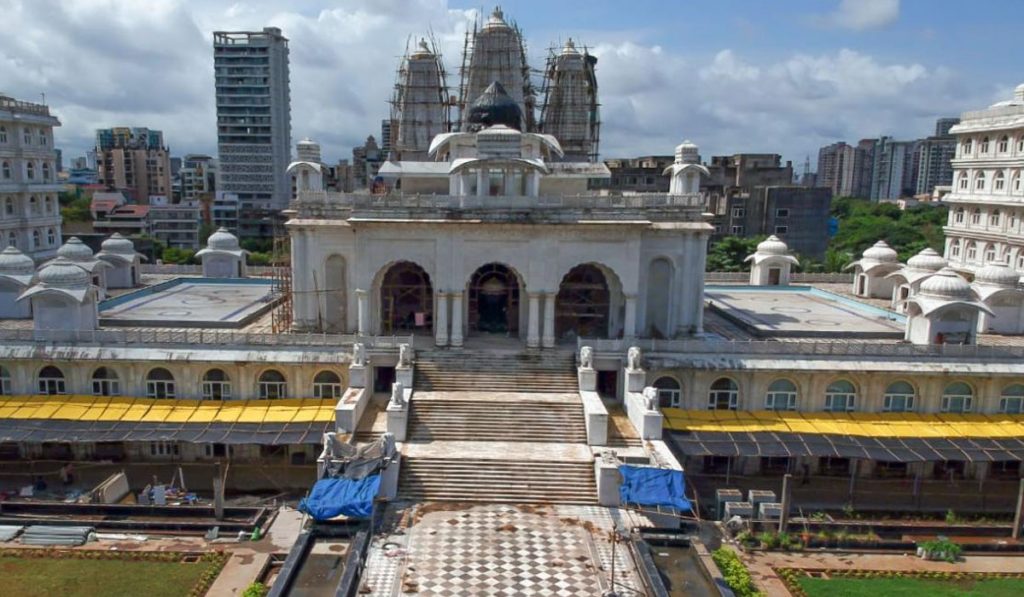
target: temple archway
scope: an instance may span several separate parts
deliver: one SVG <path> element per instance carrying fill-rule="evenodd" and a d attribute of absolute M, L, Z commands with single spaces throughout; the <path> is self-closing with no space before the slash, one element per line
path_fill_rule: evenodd
<path fill-rule="evenodd" d="M 611 293 L 608 279 L 603 271 L 595 264 L 581 264 L 573 268 L 562 278 L 556 298 L 555 319 L 555 335 L 561 342 L 578 337 L 608 337 L 610 333 L 611 306 Z"/>
<path fill-rule="evenodd" d="M 382 279 L 380 290 L 380 311 L 381 333 L 385 334 L 408 333 L 432 333 L 434 304 L 432 283 L 429 276 L 423 268 L 413 262 L 401 261 L 390 266 Z"/>
<path fill-rule="evenodd" d="M 520 311 L 521 283 L 516 273 L 509 267 L 499 263 L 489 263 L 478 268 L 470 278 L 468 290 L 467 328 L 472 332 L 505 334 L 511 336 L 518 336 L 520 328 Z"/>

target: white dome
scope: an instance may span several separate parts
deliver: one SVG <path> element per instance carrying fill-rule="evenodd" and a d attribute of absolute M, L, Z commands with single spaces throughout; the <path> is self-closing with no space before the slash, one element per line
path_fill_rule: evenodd
<path fill-rule="evenodd" d="M 775 235 L 771 235 L 765 240 L 758 244 L 756 249 L 757 253 L 779 255 L 784 255 L 788 254 L 788 247 L 785 242 L 784 242 Z"/>
<path fill-rule="evenodd" d="M 509 28 L 503 17 L 503 13 L 500 7 L 495 7 L 488 21 L 483 28 L 485 30 L 499 28 Z"/>
<path fill-rule="evenodd" d="M 934 272 L 940 270 L 948 265 L 947 261 L 938 253 L 934 250 L 930 248 L 925 248 L 907 261 L 907 266 L 912 269 L 924 271 L 930 271 Z"/>
<path fill-rule="evenodd" d="M 699 150 L 698 146 L 689 140 L 685 140 L 675 148 L 675 159 L 676 163 L 697 163 L 698 160 Z"/>
<path fill-rule="evenodd" d="M 15 275 L 32 275 L 35 271 L 35 264 L 33 260 L 15 247 L 8 246 L 0 254 L 0 274 Z"/>
<path fill-rule="evenodd" d="M 1024 102 L 1024 82 L 1016 87 L 1014 95 L 1015 99 L 1019 101 Z"/>
<path fill-rule="evenodd" d="M 975 271 L 974 276 L 974 282 L 981 284 L 986 284 L 995 286 L 1016 287 L 1020 280 L 1020 276 L 1014 269 L 1002 264 L 989 264 Z"/>
<path fill-rule="evenodd" d="M 111 253 L 129 255 L 134 255 L 135 249 L 133 242 L 119 233 L 116 232 L 107 239 L 102 242 L 101 246 L 101 250 Z"/>
<path fill-rule="evenodd" d="M 920 289 L 920 294 L 940 298 L 967 300 L 973 300 L 974 296 L 972 288 L 966 280 L 950 268 L 946 267 L 937 272 L 922 283 Z"/>
<path fill-rule="evenodd" d="M 39 282 L 47 286 L 59 288 L 81 288 L 90 284 L 91 278 L 88 272 L 68 259 L 60 256 L 50 262 L 39 271 L 38 278 Z"/>
<path fill-rule="evenodd" d="M 211 249 L 233 251 L 239 249 L 239 240 L 225 228 L 221 227 L 207 239 L 207 247 Z"/>
<path fill-rule="evenodd" d="M 862 259 L 878 261 L 879 262 L 898 262 L 898 253 L 890 247 L 885 241 L 880 240 L 874 245 L 863 252 Z"/>
<path fill-rule="evenodd" d="M 94 257 L 93 251 L 77 237 L 71 237 L 67 242 L 58 249 L 57 255 L 66 259 L 77 262 L 92 261 Z"/>
<path fill-rule="evenodd" d="M 579 53 L 571 37 L 567 41 L 562 50 L 562 55 L 578 55 Z"/>

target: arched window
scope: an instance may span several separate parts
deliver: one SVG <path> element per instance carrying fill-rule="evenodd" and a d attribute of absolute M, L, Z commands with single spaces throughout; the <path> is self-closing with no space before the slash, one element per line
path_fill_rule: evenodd
<path fill-rule="evenodd" d="M 962 190 L 967 190 L 969 185 L 969 177 L 966 172 L 962 172 L 959 176 L 959 188 Z"/>
<path fill-rule="evenodd" d="M 884 395 L 883 412 L 913 412 L 915 405 L 915 397 L 916 393 L 913 386 L 909 383 L 904 381 L 900 381 L 892 383 L 888 386 Z"/>
<path fill-rule="evenodd" d="M 736 410 L 738 407 L 738 387 L 735 381 L 728 378 L 720 378 L 711 385 L 708 400 L 708 410 Z"/>
<path fill-rule="evenodd" d="M 283 374 L 278 371 L 270 369 L 261 374 L 258 380 L 258 394 L 260 399 L 272 399 L 285 398 L 287 394 L 286 380 Z"/>
<path fill-rule="evenodd" d="M 965 139 L 962 145 L 962 156 L 969 156 L 971 153 L 973 148 L 971 139 Z"/>
<path fill-rule="evenodd" d="M 950 253 L 951 257 L 959 257 L 961 252 L 961 243 L 960 239 L 955 239 L 951 242 L 950 249 Z"/>
<path fill-rule="evenodd" d="M 993 263 L 997 261 L 997 254 L 998 256 L 997 248 L 995 244 L 989 244 L 985 251 L 984 259 L 984 263 L 987 264 Z"/>
<path fill-rule="evenodd" d="M 0 126 L 0 143 L 2 143 L 6 144 L 8 141 L 7 130 L 4 126 Z"/>
<path fill-rule="evenodd" d="M 998 209 L 996 209 L 990 213 L 988 220 L 989 226 L 999 226 L 1001 219 L 1001 211 Z"/>
<path fill-rule="evenodd" d="M 92 378 L 92 389 L 93 395 L 100 396 L 118 396 L 121 394 L 118 376 L 115 371 L 107 367 L 100 367 L 94 371 Z"/>
<path fill-rule="evenodd" d="M 3 179 L 12 179 L 12 174 L 10 162 L 4 161 L 0 167 L 2 170 L 2 175 Z"/>
<path fill-rule="evenodd" d="M 967 413 L 972 411 L 973 405 L 973 390 L 968 384 L 961 382 L 957 382 L 947 386 L 944 391 L 942 397 L 941 411 L 947 413 Z"/>
<path fill-rule="evenodd" d="M 33 180 L 35 175 L 35 166 L 33 162 L 30 161 L 26 163 L 26 175 L 29 180 Z"/>
<path fill-rule="evenodd" d="M 856 400 L 856 388 L 852 383 L 846 380 L 837 380 L 827 386 L 825 394 L 825 410 L 831 412 L 850 412 L 855 410 Z"/>
<path fill-rule="evenodd" d="M 1000 191 L 1005 190 L 1005 176 L 1003 171 L 999 171 L 995 174 L 993 187 L 995 191 Z"/>
<path fill-rule="evenodd" d="M 39 134 L 39 144 L 43 146 L 47 146 L 47 137 L 45 131 L 42 129 L 40 129 Z"/>
<path fill-rule="evenodd" d="M 766 394 L 765 405 L 765 410 L 785 410 L 789 411 L 796 410 L 797 392 L 796 386 L 789 379 L 778 379 L 771 383 Z"/>
<path fill-rule="evenodd" d="M 680 408 L 682 404 L 681 401 L 681 385 L 677 380 L 671 377 L 666 376 L 658 378 L 652 386 L 657 390 L 658 401 L 661 408 Z"/>
<path fill-rule="evenodd" d="M 1007 135 L 1003 135 L 999 140 L 997 146 L 997 152 L 1004 153 L 1008 151 L 1009 147 L 1009 138 Z"/>
<path fill-rule="evenodd" d="M 965 212 L 964 208 L 960 207 L 954 211 L 954 216 L 953 218 L 954 224 L 960 224 L 964 223 L 965 219 Z"/>
<path fill-rule="evenodd" d="M 150 398 L 176 398 L 176 385 L 173 375 L 166 369 L 157 367 L 151 370 L 146 377 L 147 396 Z"/>
<path fill-rule="evenodd" d="M 1021 179 L 1021 175 L 1019 171 L 1018 171 L 1013 174 L 1012 190 L 1016 193 L 1020 192 L 1022 188 Z"/>
<path fill-rule="evenodd" d="M 1024 413 L 1024 384 L 1014 384 L 1004 388 L 1000 396 L 999 413 L 1008 414 L 1020 414 Z"/>
<path fill-rule="evenodd" d="M 35 249 L 41 246 L 41 239 L 39 230 L 33 230 L 32 235 L 32 249 Z"/>
<path fill-rule="evenodd" d="M 1018 255 L 1016 263 L 1016 269 L 1019 271 L 1024 271 L 1024 252 L 1022 252 Z"/>
<path fill-rule="evenodd" d="M 982 172 L 978 173 L 975 179 L 975 190 L 984 190 L 986 185 L 986 175 Z"/>
<path fill-rule="evenodd" d="M 202 379 L 202 399 L 207 400 L 225 400 L 231 398 L 231 383 L 228 375 L 222 369 L 211 369 L 205 373 Z"/>
<path fill-rule="evenodd" d="M 1022 135 L 1018 138 L 1017 145 L 1017 149 L 1018 153 L 1024 153 L 1024 135 Z"/>
<path fill-rule="evenodd" d="M 314 397 L 321 399 L 336 399 L 341 397 L 342 392 L 342 388 L 340 376 L 336 373 L 331 371 L 321 371 L 314 377 L 313 386 Z"/>
<path fill-rule="evenodd" d="M 974 208 L 971 213 L 970 223 L 975 225 L 980 224 L 981 220 L 981 212 L 980 208 Z"/>
<path fill-rule="evenodd" d="M 980 146 L 980 154 L 988 154 L 990 147 L 990 140 L 987 136 L 982 139 Z"/>
<path fill-rule="evenodd" d="M 977 247 L 975 241 L 969 241 L 966 246 L 966 258 L 968 261 L 972 261 L 976 260 L 977 256 Z"/>
<path fill-rule="evenodd" d="M 14 231 L 10 231 L 8 234 L 8 240 L 7 244 L 11 247 L 18 247 L 17 237 L 17 233 Z"/>
<path fill-rule="evenodd" d="M 32 130 L 27 127 L 25 127 L 23 131 L 23 136 L 24 144 L 27 145 L 31 145 L 31 131 Z"/>
<path fill-rule="evenodd" d="M 48 163 L 44 162 L 42 165 L 42 175 L 44 181 L 50 181 L 50 167 Z"/>
<path fill-rule="evenodd" d="M 54 366 L 46 366 L 39 372 L 37 380 L 38 393 L 45 395 L 61 395 L 66 393 L 66 387 L 64 374 L 60 369 Z"/>
<path fill-rule="evenodd" d="M 11 377 L 9 371 L 4 367 L 0 365 L 0 395 L 11 395 Z"/>
<path fill-rule="evenodd" d="M 54 228 L 49 228 L 47 232 L 47 246 L 54 246 L 56 243 L 56 237 Z"/>
<path fill-rule="evenodd" d="M 14 215 L 15 211 L 15 206 L 13 198 L 7 197 L 4 202 L 4 212 L 6 216 Z"/>

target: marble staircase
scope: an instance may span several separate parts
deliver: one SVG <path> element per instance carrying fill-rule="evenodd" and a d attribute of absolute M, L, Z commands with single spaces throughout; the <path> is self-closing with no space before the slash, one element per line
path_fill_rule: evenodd
<path fill-rule="evenodd" d="M 468 350 L 447 350 L 417 351 L 415 366 L 414 387 L 417 391 L 503 391 L 527 393 L 578 392 L 574 352 L 529 352 Z"/>
<path fill-rule="evenodd" d="M 580 398 L 571 394 L 550 394 L 538 395 L 510 393 L 491 394 L 485 398 L 474 392 L 430 392 L 421 394 L 412 400 L 407 440 L 415 442 L 446 441 L 493 441 L 586 444 L 586 430 Z"/>
<path fill-rule="evenodd" d="M 418 457 L 406 459 L 403 463 L 400 475 L 400 498 L 429 501 L 450 501 L 484 503 L 537 504 L 543 503 L 596 504 L 596 490 L 593 466 L 589 461 L 535 460 L 502 460 L 454 456 L 450 457 Z"/>

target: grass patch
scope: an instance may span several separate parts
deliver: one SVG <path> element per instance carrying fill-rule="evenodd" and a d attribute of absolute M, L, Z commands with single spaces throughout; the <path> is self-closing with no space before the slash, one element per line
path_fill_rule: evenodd
<path fill-rule="evenodd" d="M 3 550 L 0 554 L 0 576 L 3 594 L 25 596 L 93 597 L 99 595 L 106 597 L 134 597 L 142 594 L 148 597 L 182 597 L 204 594 L 227 559 L 221 554 L 204 554 L 200 561 L 193 563 L 181 563 L 182 553 L 161 553 L 138 555 L 140 552 L 117 552 L 38 550 Z"/>
<path fill-rule="evenodd" d="M 919 597 L 1013 597 L 1024 595 L 1024 579 L 976 579 L 940 580 L 908 577 L 896 578 L 834 578 L 826 579 L 803 576 L 795 579 L 799 586 L 808 597 Z"/>

